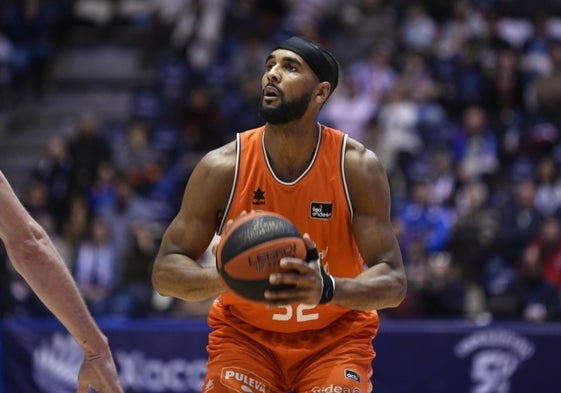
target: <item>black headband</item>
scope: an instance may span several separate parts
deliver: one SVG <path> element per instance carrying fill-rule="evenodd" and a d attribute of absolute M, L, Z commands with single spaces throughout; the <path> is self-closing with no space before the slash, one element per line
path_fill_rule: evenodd
<path fill-rule="evenodd" d="M 332 54 L 327 50 L 318 44 L 308 40 L 296 36 L 288 39 L 281 43 L 276 49 L 283 49 L 291 51 L 297 54 L 303 58 L 313 71 L 321 82 L 328 81 L 331 85 L 331 89 L 330 94 L 334 91 L 338 83 L 339 69 L 337 62 Z"/>

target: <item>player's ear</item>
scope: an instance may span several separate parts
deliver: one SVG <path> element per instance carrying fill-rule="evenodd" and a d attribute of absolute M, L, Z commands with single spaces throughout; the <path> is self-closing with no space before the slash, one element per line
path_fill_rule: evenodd
<path fill-rule="evenodd" d="M 322 104 L 326 101 L 330 94 L 331 90 L 331 85 L 329 82 L 325 81 L 319 83 L 316 93 L 316 100 L 318 100 L 318 103 Z"/>

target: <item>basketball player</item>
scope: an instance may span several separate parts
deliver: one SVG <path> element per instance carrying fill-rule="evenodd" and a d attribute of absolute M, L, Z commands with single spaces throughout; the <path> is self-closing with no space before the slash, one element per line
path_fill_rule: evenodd
<path fill-rule="evenodd" d="M 260 113 L 266 124 L 258 128 L 239 133 L 234 141 L 207 154 L 197 166 L 187 184 L 180 211 L 165 232 L 153 271 L 153 284 L 160 294 L 193 302 L 216 297 L 208 316 L 211 332 L 209 336 L 207 374 L 203 391 L 207 393 L 255 391 L 271 393 L 332 391 L 366 393 L 371 391 L 372 362 L 375 355 L 372 344 L 379 327 L 377 310 L 399 306 L 406 292 L 406 281 L 401 254 L 390 220 L 390 193 L 385 171 L 374 153 L 342 132 L 317 123 L 320 110 L 337 85 L 339 67 L 331 54 L 317 44 L 298 37 L 292 37 L 279 45 L 266 59 L 262 81 Z M 288 217 L 305 236 L 308 249 L 316 249 L 320 257 L 310 262 L 294 258 L 283 258 L 280 263 L 287 273 L 270 275 L 270 282 L 275 285 L 292 284 L 294 289 L 265 292 L 266 303 L 247 302 L 224 288 L 215 268 L 204 268 L 196 262 L 208 246 L 216 230 L 220 234 L 225 224 L 243 212 L 253 210 L 273 211 Z"/>
<path fill-rule="evenodd" d="M 119 393 L 123 392 L 106 336 L 100 331 L 91 316 L 63 260 L 45 231 L 30 215 L 18 199 L 4 174 L 0 170 L 0 236 L 5 246 L 8 256 L 17 272 L 22 276 L 49 310 L 60 320 L 84 351 L 84 358 L 79 372 L 77 393 L 88 393 L 88 386 L 100 393 Z"/>

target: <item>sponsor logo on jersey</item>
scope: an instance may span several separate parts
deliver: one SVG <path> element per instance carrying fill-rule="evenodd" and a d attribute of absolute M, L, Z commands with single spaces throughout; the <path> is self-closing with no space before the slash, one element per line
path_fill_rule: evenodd
<path fill-rule="evenodd" d="M 209 379 L 209 380 L 203 390 L 204 392 L 205 393 L 211 391 L 214 387 L 214 379 Z"/>
<path fill-rule="evenodd" d="M 354 381 L 359 382 L 360 382 L 360 377 L 358 373 L 352 370 L 346 369 L 344 370 L 345 376 L 345 377 Z"/>
<path fill-rule="evenodd" d="M 254 205 L 264 205 L 265 203 L 265 191 L 261 190 L 261 188 L 259 187 L 252 193 L 254 193 L 252 201 L 253 206 Z"/>
<path fill-rule="evenodd" d="M 353 388 L 345 386 L 330 384 L 331 385 L 323 386 L 316 386 L 312 387 L 311 392 L 314 393 L 361 393 L 361 391 L 358 387 Z"/>
<path fill-rule="evenodd" d="M 332 217 L 333 204 L 324 202 L 311 202 L 310 209 L 310 217 L 317 219 L 331 219 Z"/>
<path fill-rule="evenodd" d="M 225 386 L 239 393 L 267 393 L 270 389 L 270 383 L 266 380 L 258 375 L 248 370 L 237 367 L 226 367 L 222 369 L 221 376 L 221 383 Z"/>

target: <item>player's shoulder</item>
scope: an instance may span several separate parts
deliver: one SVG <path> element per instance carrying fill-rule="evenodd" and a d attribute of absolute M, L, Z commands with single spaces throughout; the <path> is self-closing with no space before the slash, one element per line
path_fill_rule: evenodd
<path fill-rule="evenodd" d="M 236 164 L 236 142 L 232 141 L 215 149 L 211 150 L 204 155 L 198 164 L 199 171 L 210 172 L 214 175 L 227 174 L 234 172 Z"/>
<path fill-rule="evenodd" d="M 383 170 L 381 163 L 378 157 L 374 151 L 364 146 L 365 145 L 350 136 L 346 138 L 345 153 L 345 166 L 348 168 L 352 168 L 356 166 L 362 167 L 360 166 L 376 167 Z"/>

